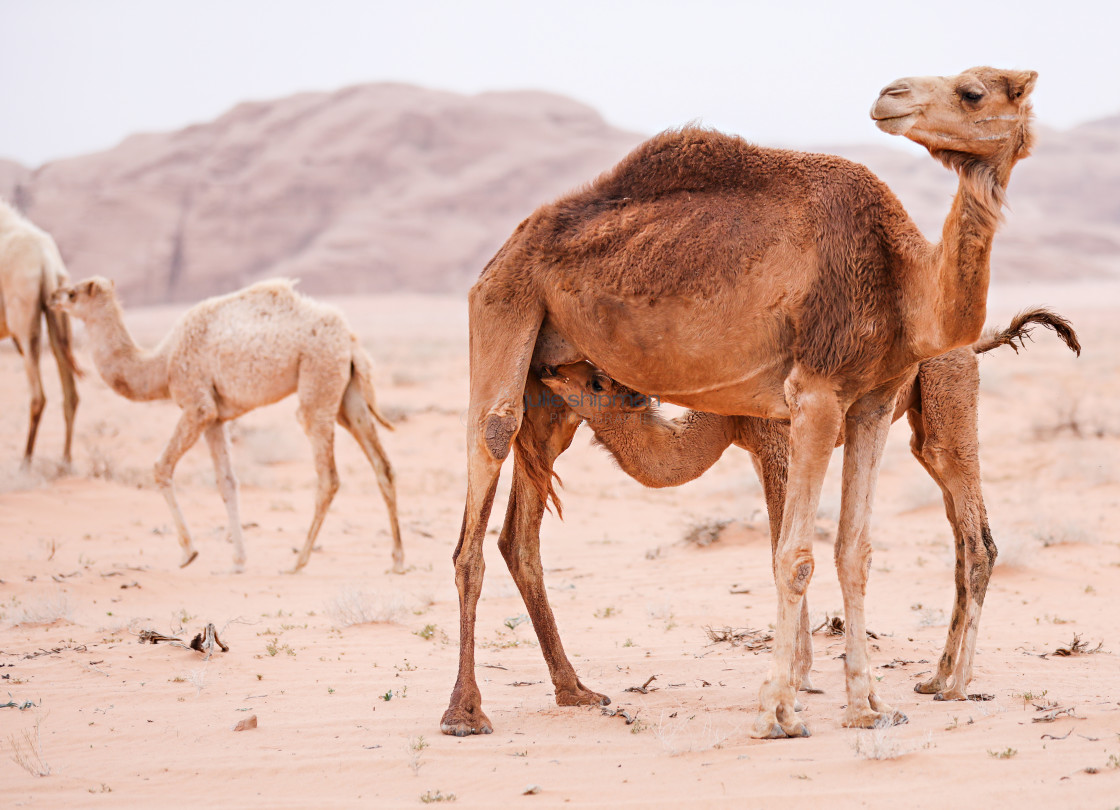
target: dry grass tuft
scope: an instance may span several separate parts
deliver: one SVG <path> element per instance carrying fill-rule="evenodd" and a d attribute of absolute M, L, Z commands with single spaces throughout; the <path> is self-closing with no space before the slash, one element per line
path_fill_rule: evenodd
<path fill-rule="evenodd" d="M 326 611 L 339 627 L 373 623 L 396 623 L 409 612 L 408 600 L 398 593 L 384 594 L 373 593 L 359 586 L 345 586 L 326 606 Z"/>
<path fill-rule="evenodd" d="M 60 620 L 71 621 L 73 609 L 68 596 L 60 590 L 53 595 L 41 599 L 16 610 L 12 616 L 13 625 L 50 624 Z"/>
<path fill-rule="evenodd" d="M 687 753 L 702 752 L 721 747 L 724 742 L 739 731 L 739 726 L 725 730 L 714 727 L 710 716 L 705 716 L 702 721 L 696 722 L 698 716 L 678 717 L 683 711 L 677 711 L 668 716 L 662 712 L 654 734 L 665 750 L 671 757 Z"/>
<path fill-rule="evenodd" d="M 729 627 L 715 629 L 708 625 L 705 629 L 706 635 L 713 644 L 725 642 L 734 647 L 743 647 L 748 650 L 756 651 L 770 648 L 770 643 L 774 638 L 773 633 L 765 630 L 756 630 L 748 628 L 736 629 Z"/>
<path fill-rule="evenodd" d="M 19 735 L 13 734 L 9 736 L 9 744 L 11 748 L 13 761 L 33 776 L 42 777 L 50 775 L 51 767 L 45 760 L 42 752 L 40 732 L 41 717 L 37 717 L 33 732 L 29 729 L 23 730 Z"/>

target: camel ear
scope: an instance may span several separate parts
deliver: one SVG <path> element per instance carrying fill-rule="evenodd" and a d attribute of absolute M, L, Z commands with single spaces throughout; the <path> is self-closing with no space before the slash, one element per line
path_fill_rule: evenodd
<path fill-rule="evenodd" d="M 1028 95 L 1033 91 L 1038 75 L 1036 71 L 1012 71 L 1004 76 L 1008 86 L 1008 95 L 1011 100 L 1016 100 Z"/>
<path fill-rule="evenodd" d="M 87 295 L 93 295 L 96 286 L 94 280 L 90 279 L 80 285 L 83 292 Z"/>

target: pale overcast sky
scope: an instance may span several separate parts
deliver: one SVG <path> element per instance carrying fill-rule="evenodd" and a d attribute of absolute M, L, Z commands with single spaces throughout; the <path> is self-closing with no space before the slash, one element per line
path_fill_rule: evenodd
<path fill-rule="evenodd" d="M 247 0 L 0 0 L 0 156 L 29 164 L 109 147 L 131 132 L 165 130 L 211 119 L 239 101 L 279 97 L 303 90 L 329 90 L 360 82 L 397 81 L 463 92 L 531 88 L 560 92 L 590 104 L 615 125 L 648 134 L 694 120 L 768 144 L 797 145 L 889 140 L 870 124 L 867 112 L 879 88 L 899 76 L 954 73 L 976 64 L 1036 69 L 1041 75 L 1034 102 L 1040 122 L 1061 128 L 1120 112 L 1120 1 L 1037 2 L 1033 0 L 913 3 L 896 0 L 733 2 L 729 0 L 564 0 L 557 2 L 478 0 L 447 1 Z"/>

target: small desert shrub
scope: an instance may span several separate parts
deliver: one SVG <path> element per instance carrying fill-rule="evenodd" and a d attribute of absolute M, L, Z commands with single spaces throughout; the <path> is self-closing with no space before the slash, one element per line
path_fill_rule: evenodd
<path fill-rule="evenodd" d="M 24 730 L 18 735 L 9 735 L 9 741 L 13 761 L 33 776 L 44 777 L 50 775 L 51 767 L 43 757 L 40 735 L 40 729 L 41 717 L 37 717 L 35 723 L 34 730 Z"/>
<path fill-rule="evenodd" d="M 677 756 L 685 753 L 706 751 L 720 747 L 722 743 L 739 731 L 739 727 L 725 730 L 715 728 L 709 715 L 700 720 L 695 714 L 686 717 L 668 716 L 663 711 L 653 733 L 670 756 Z M 677 711 L 674 715 L 684 712 Z"/>
<path fill-rule="evenodd" d="M 702 547 L 707 547 L 718 540 L 722 532 L 731 522 L 730 520 L 708 520 L 693 524 L 685 534 L 684 539 L 686 543 Z"/>
<path fill-rule="evenodd" d="M 894 728 L 887 726 L 857 732 L 853 744 L 854 751 L 857 756 L 864 759 L 881 760 L 895 759 L 908 753 L 908 751 Z"/>
<path fill-rule="evenodd" d="M 338 626 L 343 627 L 371 623 L 394 623 L 400 620 L 409 610 L 407 601 L 402 595 L 394 593 L 386 594 L 373 593 L 359 586 L 348 586 L 343 588 L 333 600 L 326 605 L 327 612 Z"/>
<path fill-rule="evenodd" d="M 45 597 L 13 611 L 12 620 L 14 625 L 31 624 L 48 624 L 61 620 L 71 621 L 73 609 L 68 597 L 65 593 L 60 590 L 51 596 Z"/>

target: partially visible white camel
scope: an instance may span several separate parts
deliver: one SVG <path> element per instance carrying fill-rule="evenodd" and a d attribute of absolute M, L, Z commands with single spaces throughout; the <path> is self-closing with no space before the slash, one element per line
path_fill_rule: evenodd
<path fill-rule="evenodd" d="M 22 216 L 4 201 L 0 199 L 0 339 L 11 337 L 22 357 L 30 391 L 30 418 L 27 442 L 22 464 L 25 469 L 29 468 L 45 401 L 39 363 L 41 347 L 41 315 L 45 315 L 50 346 L 58 364 L 64 401 L 65 435 L 63 464 L 70 468 L 73 425 L 79 399 L 74 378 L 81 375 L 72 355 L 69 320 L 65 313 L 51 312 L 47 306 L 48 297 L 59 287 L 69 283 L 69 278 L 56 244 L 49 235 Z"/>
<path fill-rule="evenodd" d="M 312 445 L 318 481 L 314 518 L 292 573 L 306 566 L 316 537 L 339 484 L 333 445 L 335 420 L 355 437 L 373 467 L 388 510 L 393 539 L 394 571 L 403 571 L 403 553 L 397 515 L 394 474 L 378 438 L 373 419 L 393 429 L 376 408 L 371 374 L 372 362 L 340 312 L 296 293 L 290 280 L 265 281 L 227 295 L 208 299 L 191 308 L 152 352 L 139 349 L 129 334 L 111 281 L 97 276 L 54 293 L 50 306 L 72 314 L 86 323 L 95 364 L 106 383 L 123 396 L 136 402 L 171 398 L 183 411 L 174 433 L 155 467 L 155 479 L 172 512 L 182 550 L 181 566 L 187 566 L 198 555 L 175 497 L 172 479 L 176 462 L 204 434 L 213 458 L 218 486 L 229 516 L 228 534 L 234 545 L 234 572 L 244 571 L 245 556 L 239 515 L 238 484 L 232 468 L 226 423 L 260 406 L 271 404 L 295 392 L 299 399 L 298 417 Z"/>

